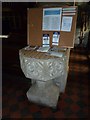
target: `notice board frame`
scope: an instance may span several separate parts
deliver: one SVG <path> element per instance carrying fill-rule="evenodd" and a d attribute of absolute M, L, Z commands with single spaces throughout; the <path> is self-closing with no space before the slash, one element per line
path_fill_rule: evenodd
<path fill-rule="evenodd" d="M 50 38 L 50 47 L 52 47 L 52 42 L 53 32 L 55 31 L 43 31 L 42 28 L 43 12 L 43 8 L 31 8 L 29 9 L 28 7 L 27 12 L 27 44 L 30 46 L 42 46 L 42 40 L 43 34 L 49 34 Z M 75 35 L 76 28 L 77 16 L 77 6 L 63 6 L 62 8 L 66 8 L 75 7 L 76 11 L 73 15 L 63 15 L 62 13 L 62 16 L 68 16 L 72 17 L 71 16 L 73 17 L 72 21 L 72 25 L 71 30 L 70 32 L 60 31 L 62 30 L 56 32 L 60 32 L 60 38 L 59 42 L 58 47 L 73 48 L 74 47 Z M 56 8 L 60 8 L 62 7 L 54 7 Z M 50 8 L 52 8 L 51 6 Z"/>

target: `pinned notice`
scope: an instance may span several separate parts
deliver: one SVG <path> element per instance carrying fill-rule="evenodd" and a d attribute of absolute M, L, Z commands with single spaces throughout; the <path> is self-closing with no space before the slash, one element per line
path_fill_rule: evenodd
<path fill-rule="evenodd" d="M 42 30 L 47 31 L 60 31 L 61 18 L 62 12 L 62 8 L 46 8 L 44 9 L 43 10 L 43 17 Z"/>
<path fill-rule="evenodd" d="M 61 31 L 63 31 L 70 32 L 71 30 L 72 25 L 72 21 L 73 17 L 65 16 L 63 16 L 62 19 Z"/>

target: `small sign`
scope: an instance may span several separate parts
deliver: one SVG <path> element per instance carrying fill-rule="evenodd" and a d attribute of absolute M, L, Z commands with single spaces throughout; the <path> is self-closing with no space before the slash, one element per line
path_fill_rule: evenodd
<path fill-rule="evenodd" d="M 52 45 L 58 45 L 59 44 L 60 32 L 53 32 Z"/>
<path fill-rule="evenodd" d="M 49 34 L 43 34 L 42 43 L 42 47 L 49 47 L 50 45 L 50 39 Z"/>

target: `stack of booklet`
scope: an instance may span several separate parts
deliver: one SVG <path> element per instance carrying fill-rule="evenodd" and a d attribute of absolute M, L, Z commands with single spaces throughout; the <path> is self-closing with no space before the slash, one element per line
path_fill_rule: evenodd
<path fill-rule="evenodd" d="M 42 52 L 48 52 L 50 48 L 51 47 L 39 47 L 39 49 L 37 49 L 37 51 Z"/>

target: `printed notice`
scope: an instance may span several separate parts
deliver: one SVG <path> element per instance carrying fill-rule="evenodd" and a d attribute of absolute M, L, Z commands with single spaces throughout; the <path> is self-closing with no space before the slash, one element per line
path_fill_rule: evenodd
<path fill-rule="evenodd" d="M 61 31 L 65 31 L 70 32 L 71 31 L 72 23 L 72 18 L 74 17 L 63 16 L 62 18 L 62 22 Z"/>
<path fill-rule="evenodd" d="M 60 31 L 61 17 L 62 12 L 62 8 L 46 8 L 44 9 L 43 10 L 43 17 L 42 30 L 47 31 Z"/>

